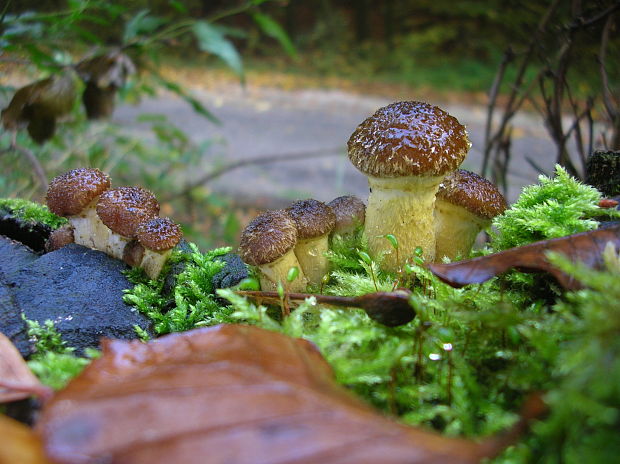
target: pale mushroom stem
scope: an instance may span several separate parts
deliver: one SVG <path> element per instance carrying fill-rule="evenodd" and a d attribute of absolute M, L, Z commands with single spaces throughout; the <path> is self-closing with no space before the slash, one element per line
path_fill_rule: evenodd
<path fill-rule="evenodd" d="M 325 255 L 329 248 L 329 243 L 328 234 L 319 237 L 310 239 L 298 239 L 297 243 L 294 250 L 303 271 L 309 282 L 318 285 L 329 270 L 329 262 Z"/>
<path fill-rule="evenodd" d="M 435 227 L 433 213 L 435 202 L 435 198 L 439 185 L 445 176 L 432 176 L 385 178 L 368 177 L 371 190 L 366 211 L 365 234 L 371 254 L 375 260 L 382 256 L 382 268 L 394 272 L 400 271 L 407 258 L 412 255 L 416 247 L 421 247 L 423 251 L 423 257 L 428 262 L 432 262 L 435 255 Z M 387 239 L 383 238 L 387 233 L 396 236 L 398 242 L 400 263 L 397 260 L 396 251 Z"/>
<path fill-rule="evenodd" d="M 276 291 L 278 283 L 280 281 L 286 290 L 292 292 L 300 292 L 305 291 L 307 284 L 307 279 L 297 258 L 292 248 L 278 259 L 272 262 L 258 266 L 260 273 L 259 279 L 261 285 L 261 289 L 268 291 Z M 289 271 L 292 267 L 296 267 L 300 270 L 297 278 L 292 282 L 288 283 L 286 279 Z"/>
<path fill-rule="evenodd" d="M 480 231 L 489 226 L 491 221 L 488 219 L 483 219 L 471 213 L 464 208 L 441 200 L 437 200 L 435 213 L 436 229 L 436 251 L 435 260 L 439 262 L 444 256 L 454 260 L 459 257 L 466 258 L 470 252 Z"/>
<path fill-rule="evenodd" d="M 150 250 L 146 248 L 141 262 L 139 267 L 142 267 L 150 279 L 156 279 L 160 274 L 168 259 L 172 252 L 172 249 L 161 251 Z"/>
<path fill-rule="evenodd" d="M 68 217 L 70 223 L 74 231 L 74 243 L 93 249 L 102 251 L 106 251 L 106 246 L 110 235 L 110 231 L 100 219 L 97 214 L 96 209 L 96 205 L 99 197 L 96 197 L 88 206 L 83 209 L 81 213 Z"/>

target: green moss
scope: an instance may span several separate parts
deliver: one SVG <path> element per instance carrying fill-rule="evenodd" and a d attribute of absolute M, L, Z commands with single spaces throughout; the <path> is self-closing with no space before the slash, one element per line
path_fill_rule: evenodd
<path fill-rule="evenodd" d="M 230 252 L 231 248 L 221 248 L 209 251 L 204 254 L 200 252 L 195 244 L 190 244 L 190 252 L 175 251 L 169 261 L 168 266 L 183 264 L 186 268 L 176 276 L 176 284 L 170 295 L 162 295 L 166 272 L 162 272 L 161 277 L 156 280 L 149 280 L 141 269 L 128 270 L 127 277 L 135 286 L 125 292 L 124 301 L 134 306 L 153 321 L 156 333 L 160 335 L 172 332 L 186 331 L 199 326 L 230 322 L 228 315 L 232 312 L 229 308 L 218 303 L 213 292 L 212 279 L 224 267 L 224 263 L 216 258 Z"/>
<path fill-rule="evenodd" d="M 68 382 L 82 371 L 95 357 L 99 356 L 99 352 L 94 349 L 86 349 L 86 357 L 79 357 L 74 354 L 74 348 L 67 346 L 51 320 L 46 320 L 43 326 L 36 321 L 29 320 L 24 317 L 28 330 L 28 337 L 35 342 L 35 352 L 27 364 L 42 383 L 56 390 L 63 388 Z"/>
<path fill-rule="evenodd" d="M 54 229 L 56 229 L 67 223 L 66 219 L 58 216 L 50 212 L 47 206 L 30 201 L 16 198 L 5 198 L 0 200 L 0 214 L 10 214 L 30 224 L 42 223 L 47 225 Z"/>
<path fill-rule="evenodd" d="M 88 352 L 88 357 L 80 357 L 76 356 L 71 352 L 59 353 L 52 351 L 47 352 L 35 357 L 28 362 L 29 367 L 42 383 L 56 390 L 62 389 L 72 379 L 76 376 L 91 362 L 93 358 L 100 354 L 96 349 Z"/>
<path fill-rule="evenodd" d="M 601 193 L 594 188 L 584 184 L 571 177 L 562 167 L 556 164 L 556 175 L 552 179 L 542 175 L 539 178 L 539 184 L 525 187 L 517 202 L 503 214 L 493 221 L 493 225 L 497 231 L 491 235 L 491 246 L 494 251 L 498 251 L 531 243 L 536 241 L 554 238 L 596 229 L 598 224 L 594 217 L 612 214 L 618 216 L 617 212 L 613 212 L 599 207 L 598 203 L 602 197 Z"/>

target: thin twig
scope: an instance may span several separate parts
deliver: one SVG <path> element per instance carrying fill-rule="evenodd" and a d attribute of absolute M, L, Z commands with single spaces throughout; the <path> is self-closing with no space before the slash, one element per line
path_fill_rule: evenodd
<path fill-rule="evenodd" d="M 290 153 L 271 155 L 248 159 L 244 159 L 227 164 L 204 175 L 195 181 L 187 185 L 181 190 L 171 195 L 170 199 L 177 198 L 186 195 L 194 189 L 207 183 L 231 171 L 242 167 L 288 161 L 296 161 L 304 159 L 332 156 L 340 156 L 342 152 L 340 147 L 337 148 L 325 149 L 296 153 Z"/>
<path fill-rule="evenodd" d="M 38 180 L 42 190 L 47 190 L 48 185 L 47 181 L 47 177 L 43 167 L 39 161 L 33 153 L 28 149 L 20 145 L 13 141 L 8 149 L 3 149 L 0 153 L 11 151 L 16 151 L 27 158 L 31 165 L 34 171 L 35 175 Z"/>

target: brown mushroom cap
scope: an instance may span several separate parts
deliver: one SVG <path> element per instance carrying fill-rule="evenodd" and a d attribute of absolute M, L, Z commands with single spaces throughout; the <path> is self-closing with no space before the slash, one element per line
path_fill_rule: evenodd
<path fill-rule="evenodd" d="M 108 190 L 102 194 L 97 203 L 97 213 L 102 222 L 113 231 L 125 237 L 134 237 L 138 226 L 159 214 L 159 205 L 153 194 L 148 190 L 138 187 L 121 187 L 114 189 Z"/>
<path fill-rule="evenodd" d="M 284 211 L 277 210 L 275 211 L 268 211 L 254 218 L 245 229 L 242 234 L 240 242 L 240 253 L 243 261 L 249 264 L 257 266 L 273 262 L 284 255 L 295 246 L 297 239 L 297 231 L 294 220 Z"/>
<path fill-rule="evenodd" d="M 437 176 L 457 169 L 465 157 L 471 145 L 464 126 L 459 123 L 457 119 L 438 107 L 426 103 L 414 101 L 406 101 L 393 103 L 378 110 L 358 126 L 348 141 L 349 158 L 354 166 L 366 175 L 382 178 L 392 178 L 424 175 Z"/>
<path fill-rule="evenodd" d="M 336 198 L 327 204 L 333 211 L 336 217 L 335 231 L 345 230 L 357 225 L 364 224 L 366 208 L 362 200 L 355 196 L 349 196 L 341 196 Z"/>
<path fill-rule="evenodd" d="M 97 169 L 83 168 L 79 168 L 67 172 L 54 178 L 49 185 L 46 197 L 46 202 L 49 209 L 55 214 L 62 216 L 70 216 L 78 214 L 91 202 L 110 187 L 110 179 L 108 175 Z"/>
<path fill-rule="evenodd" d="M 286 211 L 294 221 L 297 229 L 297 239 L 308 239 L 318 237 L 329 233 L 334 229 L 336 222 L 336 216 L 333 210 L 324 203 L 313 199 L 307 199 L 298 201 L 292 204 Z"/>
<path fill-rule="evenodd" d="M 506 201 L 495 185 L 486 179 L 472 172 L 464 170 L 457 170 L 447 176 L 440 185 L 437 195 L 437 198 L 466 209 L 472 213 L 484 219 L 491 219 L 496 216 L 503 213 L 507 207 Z"/>
<path fill-rule="evenodd" d="M 140 224 L 136 230 L 136 236 L 139 243 L 147 249 L 155 251 L 163 251 L 171 249 L 179 243 L 182 237 L 182 232 L 180 226 L 168 218 L 162 218 L 156 217 Z"/>

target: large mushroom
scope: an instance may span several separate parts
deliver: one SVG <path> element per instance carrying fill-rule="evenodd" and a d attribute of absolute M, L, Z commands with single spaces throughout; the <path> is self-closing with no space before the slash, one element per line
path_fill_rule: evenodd
<path fill-rule="evenodd" d="M 336 221 L 333 234 L 345 235 L 353 233 L 359 226 L 364 225 L 365 221 L 366 207 L 362 200 L 355 196 L 349 195 L 338 197 L 326 204 L 332 209 L 336 217 Z"/>
<path fill-rule="evenodd" d="M 133 242 L 127 245 L 124 251 L 126 261 L 130 249 L 134 262 L 129 264 L 141 267 L 151 279 L 155 279 L 159 276 L 173 249 L 180 241 L 182 237 L 182 232 L 180 226 L 168 218 L 164 218 L 156 217 L 140 224 L 136 229 L 135 233 L 138 245 Z"/>
<path fill-rule="evenodd" d="M 260 274 L 261 289 L 275 291 L 279 283 L 292 292 L 300 292 L 305 291 L 307 281 L 300 264 L 294 252 L 294 248 L 297 241 L 297 231 L 294 220 L 284 211 L 276 210 L 263 213 L 252 220 L 242 233 L 240 244 L 240 253 L 242 258 L 246 263 L 258 267 Z M 299 268 L 299 276 L 292 282 L 287 282 L 287 274 L 292 267 Z"/>
<path fill-rule="evenodd" d="M 96 205 L 99 198 L 110 186 L 110 179 L 108 175 L 97 169 L 85 168 L 71 170 L 53 179 L 48 188 L 46 196 L 46 203 L 51 212 L 60 216 L 67 217 L 72 228 L 75 243 L 91 248 L 100 249 L 107 238 L 107 228 L 101 222 L 96 211 Z"/>
<path fill-rule="evenodd" d="M 396 273 L 417 246 L 421 247 L 426 260 L 432 261 L 435 253 L 435 238 L 433 212 L 436 192 L 446 174 L 457 169 L 465 157 L 471 145 L 464 126 L 442 109 L 423 102 L 406 101 L 394 103 L 382 108 L 359 125 L 348 141 L 348 154 L 353 165 L 368 177 L 370 192 L 366 214 L 365 232 L 371 253 L 376 259 L 383 255 L 383 267 Z M 388 240 L 383 237 L 392 233 L 397 239 L 401 252 L 397 263 L 397 254 Z"/>
<path fill-rule="evenodd" d="M 100 196 L 96 209 L 98 215 L 102 222 L 109 228 L 107 246 L 101 250 L 118 259 L 123 259 L 124 248 L 130 241 L 136 237 L 136 229 L 140 224 L 158 216 L 159 212 L 159 205 L 153 194 L 148 190 L 138 187 L 119 187 L 121 188 L 110 189 Z"/>
<path fill-rule="evenodd" d="M 314 199 L 307 199 L 295 202 L 286 210 L 295 223 L 297 231 L 297 241 L 294 251 L 305 275 L 310 283 L 320 284 L 323 277 L 329 270 L 329 262 L 325 254 L 329 248 L 329 235 L 334 228 L 336 221 L 336 217 L 332 209 L 324 203 Z"/>
<path fill-rule="evenodd" d="M 437 194 L 435 207 L 436 241 L 436 249 L 435 260 L 441 260 L 444 256 L 453 260 L 459 257 L 467 257 L 480 231 L 489 226 L 494 217 L 504 212 L 507 206 L 506 201 L 495 185 L 486 179 L 472 172 L 464 170 L 457 170 L 446 177 L 440 186 Z"/>

